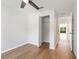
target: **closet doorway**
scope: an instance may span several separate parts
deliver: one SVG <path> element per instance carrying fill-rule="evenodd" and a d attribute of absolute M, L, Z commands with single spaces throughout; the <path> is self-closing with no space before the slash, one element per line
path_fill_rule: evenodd
<path fill-rule="evenodd" d="M 40 45 L 45 44 L 49 46 L 49 38 L 50 26 L 50 16 L 48 15 L 46 16 L 41 16 L 40 19 L 40 34 L 39 45 L 42 46 Z"/>

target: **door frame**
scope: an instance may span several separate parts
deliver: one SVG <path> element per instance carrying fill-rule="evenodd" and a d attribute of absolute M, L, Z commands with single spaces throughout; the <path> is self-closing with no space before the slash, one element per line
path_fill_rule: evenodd
<path fill-rule="evenodd" d="M 49 24 L 50 22 L 50 15 L 41 15 L 43 16 L 39 16 L 39 48 L 43 42 L 42 41 L 42 17 L 47 16 L 49 16 Z M 50 25 L 49 26 L 50 28 Z M 49 37 L 49 39 L 50 39 L 50 38 Z M 50 46 L 50 43 L 49 44 Z"/>

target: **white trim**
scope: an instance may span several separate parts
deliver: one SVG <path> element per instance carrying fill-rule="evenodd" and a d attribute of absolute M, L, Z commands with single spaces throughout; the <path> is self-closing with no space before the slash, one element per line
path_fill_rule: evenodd
<path fill-rule="evenodd" d="M 54 46 L 53 48 L 51 47 L 49 48 L 55 50 Z"/>
<path fill-rule="evenodd" d="M 77 54 L 75 50 L 73 51 L 76 57 L 77 57 Z"/>
<path fill-rule="evenodd" d="M 55 46 L 54 44 L 54 49 L 56 49 L 58 42 L 56 42 Z"/>
<path fill-rule="evenodd" d="M 9 51 L 22 46 L 27 44 L 31 44 L 35 45 L 35 44 L 28 42 L 21 44 L 16 46 L 12 48 L 6 49 L 8 50 L 1 51 L 1 54 Z M 37 45 L 36 45 L 37 47 L 39 46 Z"/>
<path fill-rule="evenodd" d="M 14 49 L 24 45 L 29 43 L 24 43 L 16 46 L 3 51 L 1 51 L 1 53 L 5 53 L 6 52 Z"/>
<path fill-rule="evenodd" d="M 36 46 L 39 47 L 39 43 L 37 44 L 36 44 L 32 42 L 27 42 L 27 44 L 31 44 Z"/>
<path fill-rule="evenodd" d="M 49 49 L 51 49 L 55 50 L 55 46 L 50 46 Z"/>

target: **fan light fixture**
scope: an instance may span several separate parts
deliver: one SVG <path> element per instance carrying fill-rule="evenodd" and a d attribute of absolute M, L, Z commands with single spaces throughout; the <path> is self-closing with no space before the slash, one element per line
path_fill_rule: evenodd
<path fill-rule="evenodd" d="M 29 4 L 38 10 L 43 8 L 45 7 L 38 7 L 33 1 L 29 0 L 22 0 L 21 4 L 21 8 L 24 8 L 26 4 Z"/>
<path fill-rule="evenodd" d="M 23 2 L 28 3 L 29 3 L 29 0 L 23 0 Z"/>

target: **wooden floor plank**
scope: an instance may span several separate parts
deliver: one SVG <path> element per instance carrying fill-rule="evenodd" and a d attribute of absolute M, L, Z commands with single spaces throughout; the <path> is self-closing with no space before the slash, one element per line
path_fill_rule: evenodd
<path fill-rule="evenodd" d="M 60 41 L 55 49 L 56 50 L 49 49 L 49 44 L 45 43 L 44 42 L 40 48 L 39 48 L 34 45 L 28 44 L 25 45 L 15 49 L 7 52 L 3 54 L 2 53 L 1 59 L 76 59 L 75 55 L 74 54 L 70 49 L 67 41 L 62 41 L 64 42 Z"/>

